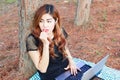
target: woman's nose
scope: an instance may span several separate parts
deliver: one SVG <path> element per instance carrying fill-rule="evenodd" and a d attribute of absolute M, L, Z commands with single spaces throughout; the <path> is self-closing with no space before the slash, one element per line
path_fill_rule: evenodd
<path fill-rule="evenodd" d="M 48 23 L 47 25 L 47 22 L 44 22 L 43 25 L 45 27 L 47 27 Z"/>

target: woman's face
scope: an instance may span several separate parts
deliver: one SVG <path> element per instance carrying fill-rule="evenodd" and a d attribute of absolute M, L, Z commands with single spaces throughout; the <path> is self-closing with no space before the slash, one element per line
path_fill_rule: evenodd
<path fill-rule="evenodd" d="M 42 16 L 40 21 L 39 24 L 41 31 L 43 31 L 47 33 L 47 34 L 51 34 L 52 33 L 55 26 L 56 21 L 55 20 L 50 14 L 47 13 Z"/>

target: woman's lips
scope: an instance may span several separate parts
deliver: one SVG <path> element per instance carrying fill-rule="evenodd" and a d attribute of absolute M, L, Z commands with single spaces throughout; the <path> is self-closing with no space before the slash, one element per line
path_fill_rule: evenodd
<path fill-rule="evenodd" d="M 43 29 L 44 32 L 48 32 L 50 30 L 48 29 Z"/>

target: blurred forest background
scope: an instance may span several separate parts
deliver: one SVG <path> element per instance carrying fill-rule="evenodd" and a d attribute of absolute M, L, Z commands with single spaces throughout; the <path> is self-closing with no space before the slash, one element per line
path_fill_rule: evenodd
<path fill-rule="evenodd" d="M 106 65 L 109 67 L 119 70 L 120 70 L 120 0 L 92 0 L 91 6 L 90 9 L 90 16 L 89 21 L 88 23 L 81 26 L 78 26 L 74 25 L 75 15 L 76 11 L 77 1 L 75 0 L 42 0 L 44 4 L 45 3 L 51 3 L 55 5 L 59 11 L 61 16 L 62 26 L 64 26 L 69 35 L 68 42 L 69 43 L 68 46 L 72 55 L 75 57 L 88 61 L 94 62 L 95 63 L 97 62 L 107 54 L 110 54 L 110 56 Z M 18 37 L 19 29 L 19 24 L 18 9 L 18 5 L 16 0 L 0 0 L 0 80 L 17 80 L 17 74 L 16 74 L 19 68 L 18 67 L 20 51 L 19 50 L 19 35 Z"/>

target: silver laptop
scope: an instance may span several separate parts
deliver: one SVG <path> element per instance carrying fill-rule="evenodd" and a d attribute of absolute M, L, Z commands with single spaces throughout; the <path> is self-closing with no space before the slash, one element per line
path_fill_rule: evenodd
<path fill-rule="evenodd" d="M 109 56 L 110 55 L 106 55 L 105 57 L 96 64 L 91 68 L 89 69 L 85 72 L 84 72 L 82 77 L 81 80 L 88 80 L 95 76 L 96 74 L 100 72 L 107 61 L 107 60 Z M 64 80 L 71 75 L 70 71 L 67 71 L 57 77 L 56 76 L 55 80 Z M 85 63 L 79 61 L 79 62 L 76 63 L 77 67 L 81 68 L 84 64 L 85 66 Z"/>

